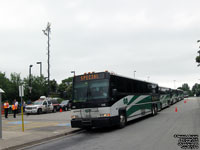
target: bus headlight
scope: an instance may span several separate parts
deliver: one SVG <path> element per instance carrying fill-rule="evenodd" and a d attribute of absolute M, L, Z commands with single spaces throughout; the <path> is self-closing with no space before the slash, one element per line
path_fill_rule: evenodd
<path fill-rule="evenodd" d="M 100 117 L 110 117 L 110 113 L 106 113 L 104 114 L 100 114 Z"/>
<path fill-rule="evenodd" d="M 72 114 L 71 119 L 75 119 L 78 118 L 78 115 L 73 115 Z"/>

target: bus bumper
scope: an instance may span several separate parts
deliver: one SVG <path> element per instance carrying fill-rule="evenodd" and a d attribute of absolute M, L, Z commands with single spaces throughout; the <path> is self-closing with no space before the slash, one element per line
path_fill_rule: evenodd
<path fill-rule="evenodd" d="M 72 119 L 71 122 L 71 127 L 74 128 L 80 128 L 91 127 L 95 127 L 99 128 L 113 126 L 118 124 L 119 122 L 119 117 L 117 116 L 115 117 L 107 117 L 99 118 L 83 119 Z"/>

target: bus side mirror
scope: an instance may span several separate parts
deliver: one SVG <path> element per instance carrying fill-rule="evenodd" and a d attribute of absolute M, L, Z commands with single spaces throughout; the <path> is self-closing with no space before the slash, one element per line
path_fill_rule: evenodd
<path fill-rule="evenodd" d="M 118 91 L 116 90 L 118 89 L 112 89 L 112 94 L 113 96 L 117 96 Z"/>

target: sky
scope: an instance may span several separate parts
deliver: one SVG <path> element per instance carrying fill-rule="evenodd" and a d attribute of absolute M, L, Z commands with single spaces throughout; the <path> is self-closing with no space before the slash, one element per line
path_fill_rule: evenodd
<path fill-rule="evenodd" d="M 195 61 L 200 44 L 196 43 L 200 38 L 200 0 L 136 0 L 61 0 L 57 1 L 53 0 L 0 0 L 0 71 L 5 73 L 8 78 L 12 72 L 20 73 L 22 78 L 27 77 L 29 73 L 29 65 L 33 64 L 32 71 L 33 75 L 39 76 L 40 72 L 39 65 L 35 62 L 42 61 L 42 73 L 47 77 L 47 37 L 43 34 L 42 30 L 46 28 L 47 22 L 51 22 L 50 47 L 50 79 L 55 79 L 58 83 L 72 75 L 71 71 L 75 70 L 77 76 L 86 72 L 99 72 L 107 70 L 123 76 L 134 78 L 134 70 L 135 72 L 135 78 L 138 79 L 153 82 L 165 87 L 176 88 L 187 82 L 191 88 L 196 83 L 200 83 L 200 69 Z"/>

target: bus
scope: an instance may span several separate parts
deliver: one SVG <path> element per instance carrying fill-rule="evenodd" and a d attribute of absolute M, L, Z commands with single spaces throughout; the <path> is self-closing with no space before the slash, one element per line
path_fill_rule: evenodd
<path fill-rule="evenodd" d="M 177 89 L 178 95 L 178 101 L 185 99 L 184 98 L 184 91 L 180 89 Z"/>
<path fill-rule="evenodd" d="M 176 89 L 172 89 L 171 92 L 171 104 L 176 104 L 174 103 L 178 102 L 178 91 Z"/>
<path fill-rule="evenodd" d="M 160 101 L 161 105 L 160 103 L 161 107 L 160 105 L 161 109 L 163 108 L 168 107 L 171 105 L 171 89 L 169 88 L 163 87 L 159 87 Z"/>
<path fill-rule="evenodd" d="M 101 72 L 97 73 L 90 73 L 77 76 L 73 77 L 73 95 L 71 109 L 72 114 L 71 118 L 71 128 L 82 128 L 101 127 L 116 126 L 116 125 L 120 128 L 124 127 L 128 121 L 151 114 L 156 115 L 159 108 L 159 100 L 158 85 L 154 83 L 147 82 L 129 78 L 117 75 L 107 72 Z"/>

